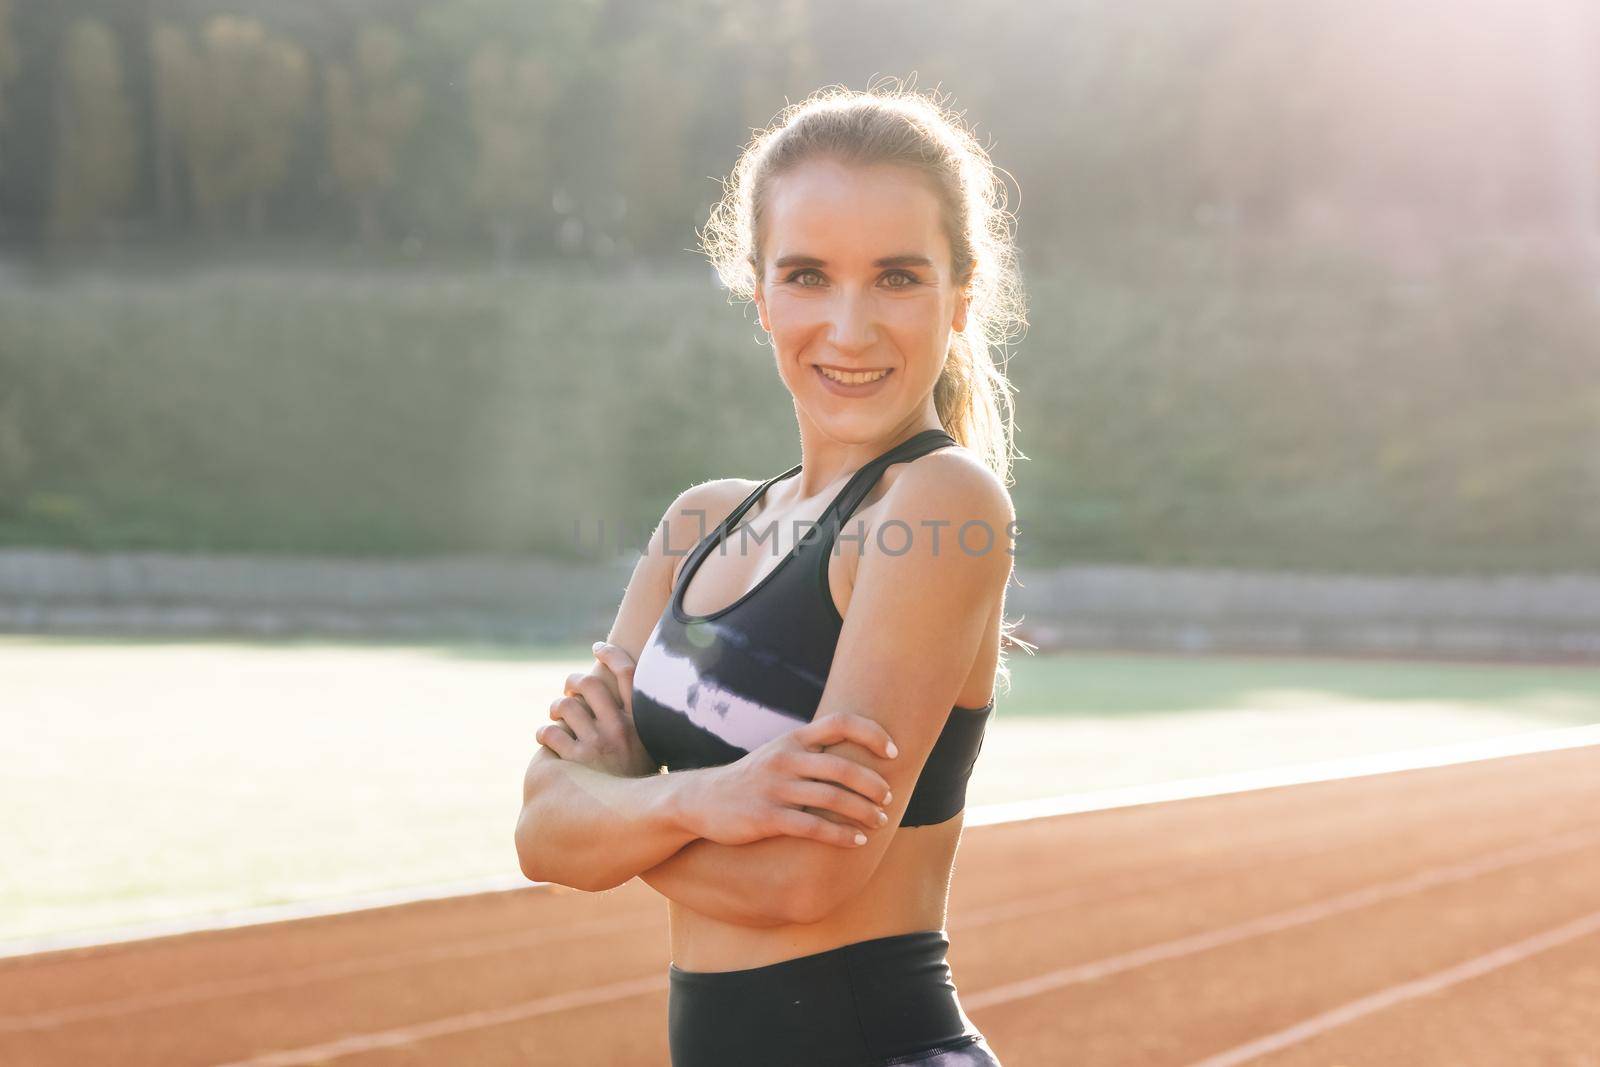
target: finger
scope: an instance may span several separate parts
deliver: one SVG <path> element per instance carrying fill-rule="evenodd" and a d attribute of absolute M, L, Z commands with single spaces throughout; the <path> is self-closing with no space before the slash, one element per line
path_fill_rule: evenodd
<path fill-rule="evenodd" d="M 887 824 L 887 813 L 865 797 L 841 786 L 810 780 L 790 780 L 777 789 L 778 798 L 794 806 L 828 810 L 855 821 L 868 831 L 876 830 Z"/>
<path fill-rule="evenodd" d="M 569 696 L 578 695 L 585 680 L 590 678 L 599 676 L 591 672 L 574 672 L 567 675 L 564 682 L 563 694 Z"/>
<path fill-rule="evenodd" d="M 622 719 L 623 714 L 615 695 L 602 679 L 593 675 L 586 675 L 581 682 L 576 696 L 568 698 L 581 700 L 600 731 L 614 738 L 620 736 L 625 728 Z"/>
<path fill-rule="evenodd" d="M 631 717 L 632 712 L 631 702 L 636 664 L 633 656 L 619 646 L 606 642 L 597 642 L 594 647 L 596 659 L 607 667 L 617 682 L 619 693 L 619 702 Z"/>
<path fill-rule="evenodd" d="M 896 758 L 898 749 L 881 723 L 861 714 L 850 712 L 839 712 L 819 717 L 799 730 L 805 734 L 804 744 L 822 746 L 847 741 L 854 742 L 885 758 Z"/>
<path fill-rule="evenodd" d="M 552 718 L 556 720 L 553 724 L 571 739 L 575 741 L 577 740 L 570 727 L 563 721 L 552 714 Z"/>
<path fill-rule="evenodd" d="M 537 730 L 535 736 L 537 741 L 545 747 L 550 749 L 563 758 L 569 758 L 576 745 L 575 739 L 570 736 L 565 728 L 557 724 L 550 724 L 541 727 Z"/>
<path fill-rule="evenodd" d="M 613 701 L 620 706 L 626 705 L 622 693 L 622 687 L 612 668 L 597 656 L 597 662 L 586 677 L 597 679 L 605 686 Z"/>
<path fill-rule="evenodd" d="M 575 739 L 584 742 L 596 736 L 599 731 L 592 711 L 581 698 L 570 696 L 562 696 L 551 703 L 550 714 L 551 719 L 565 722 Z"/>
<path fill-rule="evenodd" d="M 819 816 L 807 814 L 791 808 L 783 808 L 774 816 L 774 822 L 782 835 L 806 838 L 844 847 L 857 847 L 869 840 L 864 832 L 856 828 L 832 822 Z"/>
<path fill-rule="evenodd" d="M 578 741 L 578 737 L 573 732 L 573 728 L 563 723 L 562 719 L 555 712 L 555 703 L 553 700 L 550 704 L 550 718 L 554 718 L 556 726 L 560 726 L 573 741 Z M 542 725 L 540 729 L 545 729 Z"/>
<path fill-rule="evenodd" d="M 883 776 L 872 770 L 844 757 L 828 753 L 797 752 L 793 754 L 792 767 L 797 774 L 806 778 L 837 782 L 866 798 L 885 805 L 892 799 L 892 793 L 888 782 Z"/>

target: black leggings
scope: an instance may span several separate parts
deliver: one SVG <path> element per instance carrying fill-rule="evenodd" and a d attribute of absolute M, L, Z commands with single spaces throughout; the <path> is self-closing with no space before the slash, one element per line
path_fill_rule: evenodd
<path fill-rule="evenodd" d="M 672 1067 L 887 1067 L 892 1064 L 925 1067 L 1001 1067 L 984 1037 L 973 1025 L 960 1006 L 947 962 L 948 941 L 942 930 L 926 930 L 865 940 L 764 966 L 740 970 L 711 972 L 686 971 L 669 964 L 669 1036 Z"/>

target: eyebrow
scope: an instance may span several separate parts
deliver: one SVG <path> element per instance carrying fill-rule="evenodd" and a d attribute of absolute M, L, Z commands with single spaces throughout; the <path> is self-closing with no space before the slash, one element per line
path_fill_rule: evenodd
<path fill-rule="evenodd" d="M 935 265 L 928 257 L 918 254 L 902 254 L 881 258 L 875 261 L 873 265 L 879 268 L 904 267 L 920 267 L 931 268 Z M 783 257 L 777 260 L 774 265 L 776 269 L 782 270 L 791 267 L 811 267 L 820 268 L 826 266 L 826 261 L 815 257 L 795 254 Z"/>

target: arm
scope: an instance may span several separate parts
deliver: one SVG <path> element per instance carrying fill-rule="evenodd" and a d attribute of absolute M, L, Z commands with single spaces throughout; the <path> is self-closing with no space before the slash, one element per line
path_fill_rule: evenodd
<path fill-rule="evenodd" d="M 530 762 L 524 781 L 524 801 L 516 826 L 515 837 L 522 874 L 533 880 L 553 882 L 592 892 L 613 888 L 664 859 L 697 837 L 682 821 L 678 802 L 692 772 L 674 775 L 616 776 L 559 757 L 542 747 Z"/>
<path fill-rule="evenodd" d="M 816 718 L 852 709 L 881 723 L 900 746 L 900 758 L 887 761 L 852 741 L 829 750 L 879 772 L 891 785 L 890 822 L 858 849 L 827 848 L 800 838 L 776 837 L 736 848 L 698 840 L 640 876 L 650 885 L 694 908 L 698 899 L 720 899 L 720 889 L 771 902 L 770 909 L 797 922 L 817 922 L 863 888 L 883 857 L 933 745 L 979 651 L 995 602 L 1002 597 L 1013 557 L 1008 534 L 1014 515 L 1009 497 L 996 477 L 968 454 L 951 450 L 924 457 L 897 479 L 885 500 L 886 521 L 900 520 L 912 531 L 909 550 L 897 556 L 865 544 L 839 644 Z M 986 523 L 993 542 L 982 552 L 987 534 L 980 525 L 970 528 L 964 552 L 955 535 L 969 520 Z M 906 538 L 900 535 L 887 542 L 896 550 Z M 937 552 L 932 536 L 939 522 Z"/>
<path fill-rule="evenodd" d="M 599 679 L 590 674 L 580 681 L 598 714 L 584 701 L 564 706 L 576 738 L 556 726 L 542 729 L 557 758 L 538 757 L 540 767 L 577 767 L 574 784 L 601 790 L 584 811 L 568 814 L 525 811 L 542 795 L 563 796 L 562 791 L 530 788 L 524 812 L 530 826 L 543 818 L 574 836 L 568 849 L 553 854 L 559 859 L 575 858 L 577 871 L 554 879 L 592 892 L 612 888 L 653 864 L 639 859 L 640 850 L 663 847 L 661 838 L 675 832 L 727 846 L 753 845 L 773 836 L 794 835 L 835 847 L 858 848 L 887 823 L 888 780 L 859 763 L 823 750 L 849 740 L 888 760 L 899 754 L 881 723 L 853 713 L 837 713 L 780 735 L 731 764 L 681 772 L 668 777 L 608 770 L 616 739 L 627 732 L 621 710 Z M 726 883 L 694 886 L 695 902 L 733 922 L 770 926 L 793 920 L 787 910 L 768 910 L 768 897 L 758 894 L 755 908 L 743 901 L 744 888 Z M 609 839 L 584 834 L 588 827 L 610 830 L 628 843 L 619 851 Z M 524 871 L 532 877 L 540 854 L 532 846 L 523 850 Z M 626 653 L 608 644 L 599 653 L 605 663 L 619 663 Z M 665 790 L 657 795 L 637 791 L 646 782 Z M 660 796 L 660 819 L 653 818 L 650 806 Z M 606 740 L 597 724 L 610 719 Z M 623 789 L 610 783 L 632 783 L 635 788 Z"/>
<path fill-rule="evenodd" d="M 845 850 L 800 839 L 777 837 L 737 846 L 722 845 L 705 839 L 697 839 L 638 876 L 664 896 L 699 913 L 735 925 L 766 927 L 814 921 L 796 898 L 792 874 L 793 851 L 776 847 L 785 842 L 835 851 Z M 818 812 L 831 821 L 845 822 L 829 813 Z M 889 831 L 880 828 L 880 837 Z"/>
<path fill-rule="evenodd" d="M 882 827 L 875 802 L 888 792 L 887 780 L 850 759 L 822 753 L 823 748 L 849 739 L 888 757 L 892 742 L 880 724 L 856 715 L 837 715 L 781 736 L 732 765 L 659 775 L 632 722 L 632 668 L 662 609 L 671 583 L 664 580 L 658 599 L 635 595 L 654 586 L 659 571 L 671 572 L 664 524 L 651 549 L 636 567 L 610 642 L 596 643 L 597 668 L 586 675 L 569 674 L 565 695 L 552 703 L 551 716 L 559 721 L 538 731 L 541 747 L 528 765 L 516 838 L 520 864 L 525 875 L 595 892 L 613 888 L 661 861 L 688 842 L 702 837 L 734 848 L 778 835 L 802 836 L 832 847 L 856 847 L 856 830 L 875 832 Z M 716 893 L 696 901 L 709 911 L 722 899 L 739 900 L 726 886 L 707 886 Z M 773 919 L 771 915 L 746 909 L 729 916 L 732 921 Z M 688 539 L 681 524 L 675 539 Z"/>
<path fill-rule="evenodd" d="M 682 775 L 613 776 L 578 762 L 568 761 L 541 745 L 528 764 L 523 782 L 523 801 L 514 836 L 521 870 L 528 878 L 596 891 L 619 885 L 696 838 L 682 822 L 681 790 L 689 781 Z M 637 659 L 670 595 L 676 562 L 705 534 L 707 515 L 724 515 L 733 505 L 729 498 L 741 485 L 733 479 L 694 486 L 679 496 L 664 515 L 631 575 L 608 640 Z"/>

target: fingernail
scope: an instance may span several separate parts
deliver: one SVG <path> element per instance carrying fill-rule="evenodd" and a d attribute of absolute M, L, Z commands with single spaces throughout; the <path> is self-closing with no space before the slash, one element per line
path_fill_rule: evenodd
<path fill-rule="evenodd" d="M 895 758 L 898 754 L 897 747 L 892 741 L 888 743 L 886 750 L 889 758 Z"/>
<path fill-rule="evenodd" d="M 603 642 L 596 641 L 592 644 L 591 649 L 593 651 L 597 651 L 603 646 Z"/>
<path fill-rule="evenodd" d="M 877 813 L 877 821 L 881 826 L 887 822 L 887 816 L 885 812 L 880 809 Z"/>
<path fill-rule="evenodd" d="M 864 845 L 867 839 L 864 833 L 857 832 L 854 837 L 854 841 L 856 845 Z"/>
<path fill-rule="evenodd" d="M 892 791 L 886 791 L 883 803 L 886 804 L 890 803 L 892 799 Z"/>

